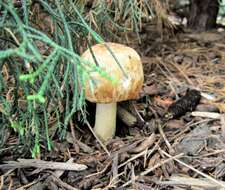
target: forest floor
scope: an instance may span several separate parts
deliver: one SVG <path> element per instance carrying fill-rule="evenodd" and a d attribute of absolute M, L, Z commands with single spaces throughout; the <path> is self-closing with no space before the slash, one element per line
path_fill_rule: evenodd
<path fill-rule="evenodd" d="M 54 189 L 155 189 L 174 189 L 178 190 L 193 189 L 197 190 L 204 189 L 225 189 L 225 98 L 225 35 L 219 32 L 191 33 L 181 33 L 164 40 L 153 32 L 149 31 L 142 35 L 144 43 L 140 45 L 132 41 L 128 43 L 139 52 L 142 58 L 144 68 L 145 82 L 140 97 L 137 101 L 119 103 L 120 111 L 125 109 L 125 116 L 118 113 L 117 132 L 116 137 L 102 146 L 94 137 L 87 126 L 80 126 L 75 122 L 71 122 L 69 131 L 65 140 L 61 142 L 57 139 L 54 140 L 54 148 L 53 152 L 44 151 L 41 157 L 45 162 L 38 160 L 14 160 L 8 148 L 1 150 L 2 156 L 0 161 L 13 161 L 0 167 L 0 189 L 27 189 L 31 190 Z M 17 142 L 16 136 L 9 136 L 7 143 L 8 147 Z M 94 110 L 89 115 L 94 118 Z"/>

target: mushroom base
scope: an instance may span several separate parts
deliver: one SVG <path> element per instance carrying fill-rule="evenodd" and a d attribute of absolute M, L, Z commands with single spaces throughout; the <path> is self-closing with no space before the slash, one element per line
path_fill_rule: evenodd
<path fill-rule="evenodd" d="M 116 129 L 116 120 L 117 104 L 115 103 L 111 103 L 105 104 L 97 103 L 96 108 L 96 112 L 95 125 L 94 129 L 95 133 L 101 140 L 106 141 L 114 137 Z"/>

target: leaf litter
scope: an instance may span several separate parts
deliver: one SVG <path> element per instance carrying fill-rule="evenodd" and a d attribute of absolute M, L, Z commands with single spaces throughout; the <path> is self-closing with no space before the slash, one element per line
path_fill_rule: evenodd
<path fill-rule="evenodd" d="M 143 35 L 144 41 L 141 45 L 131 41 L 132 46 L 139 51 L 142 57 L 145 76 L 145 84 L 138 100 L 130 102 L 124 102 L 120 104 L 121 108 L 136 118 L 134 124 L 128 126 L 124 121 L 118 119 L 117 123 L 118 129 L 115 138 L 104 144 L 100 144 L 87 127 L 75 119 L 70 122 L 70 128 L 65 140 L 61 141 L 57 138 L 53 138 L 54 149 L 50 152 L 43 147 L 43 154 L 41 158 L 48 167 L 30 165 L 35 161 L 20 158 L 22 154 L 13 154 L 13 148 L 18 142 L 15 134 L 5 129 L 1 133 L 8 133 L 5 138 L 6 146 L 0 150 L 0 189 L 90 189 L 188 189 L 225 189 L 225 165 L 224 161 L 225 153 L 224 115 L 225 109 L 225 87 L 224 83 L 225 77 L 225 45 L 224 34 L 215 31 L 198 34 L 186 33 L 162 40 L 160 35 L 157 39 L 147 29 L 148 34 Z M 197 94 L 197 101 L 192 106 L 193 98 L 185 95 L 188 89 L 197 91 L 201 93 L 201 100 Z M 177 115 L 165 120 L 164 115 L 172 111 Z M 194 115 L 190 113 L 195 110 L 206 113 L 204 117 L 200 114 Z M 90 106 L 89 117 L 94 117 L 94 109 Z M 220 114 L 218 118 L 209 117 L 213 113 Z M 75 166 L 82 166 L 82 170 L 75 169 L 71 171 Z M 50 167 L 55 161 L 60 167 Z M 185 105 L 181 103 L 186 96 L 187 100 Z M 183 109 L 186 104 L 190 105 L 188 109 Z M 10 77 L 5 70 L 6 77 Z M 174 105 L 179 104 L 179 109 Z"/>

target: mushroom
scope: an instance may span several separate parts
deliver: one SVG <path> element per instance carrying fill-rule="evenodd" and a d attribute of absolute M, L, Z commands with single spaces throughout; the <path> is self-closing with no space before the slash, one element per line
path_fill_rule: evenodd
<path fill-rule="evenodd" d="M 124 45 L 116 43 L 106 42 L 107 43 L 98 44 L 91 47 L 91 52 L 89 49 L 84 52 L 81 57 L 86 61 L 93 64 L 97 61 L 99 67 L 106 72 L 111 76 L 118 81 L 115 85 L 113 82 L 105 77 L 101 76 L 98 72 L 90 72 L 90 78 L 95 81 L 95 85 L 91 89 L 91 85 L 90 81 L 86 81 L 85 91 L 86 99 L 92 102 L 97 103 L 96 108 L 95 124 L 94 129 L 96 135 L 103 141 L 107 141 L 115 135 L 116 127 L 116 122 L 117 102 L 128 100 L 135 99 L 137 98 L 142 87 L 144 79 L 143 73 L 143 69 L 140 57 L 137 52 L 133 49 Z M 117 61 L 115 60 L 114 56 L 116 57 Z M 120 65 L 122 68 L 121 70 Z"/>

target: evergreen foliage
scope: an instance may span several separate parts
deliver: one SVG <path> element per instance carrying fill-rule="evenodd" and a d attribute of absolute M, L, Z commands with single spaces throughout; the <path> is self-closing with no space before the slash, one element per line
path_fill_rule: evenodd
<path fill-rule="evenodd" d="M 36 0 L 38 1 L 4 1 L 0 0 L 0 94 L 0 120 L 1 124 L 0 131 L 0 146 L 3 147 L 5 142 L 5 134 L 9 127 L 17 133 L 22 149 L 19 149 L 25 154 L 31 152 L 33 157 L 40 154 L 40 145 L 44 144 L 50 151 L 52 147 L 52 141 L 53 135 L 57 135 L 61 138 L 65 137 L 67 126 L 73 115 L 77 112 L 81 113 L 83 121 L 86 118 L 84 90 L 83 86 L 85 82 L 89 77 L 89 72 L 97 72 L 113 81 L 113 76 L 110 76 L 98 67 L 82 60 L 79 55 L 84 48 L 93 44 L 103 42 L 103 36 L 115 35 L 119 32 L 129 30 L 134 30 L 138 34 L 143 18 L 149 18 L 149 15 L 153 13 L 147 0 L 109 1 L 102 0 L 94 1 L 74 1 L 70 0 L 62 1 L 58 0 L 52 1 Z M 54 126 L 57 132 L 49 136 L 49 130 L 50 126 Z"/>

